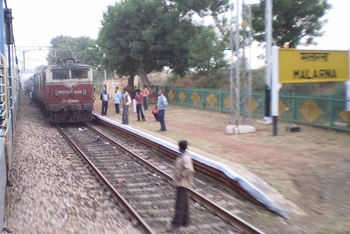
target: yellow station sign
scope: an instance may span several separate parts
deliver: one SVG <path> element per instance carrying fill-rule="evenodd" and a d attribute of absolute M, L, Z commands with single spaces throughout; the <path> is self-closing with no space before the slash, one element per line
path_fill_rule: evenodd
<path fill-rule="evenodd" d="M 285 49 L 279 49 L 279 83 L 300 83 L 323 82 L 344 82 L 349 80 L 349 60 L 348 51 L 331 51 L 307 50 Z"/>

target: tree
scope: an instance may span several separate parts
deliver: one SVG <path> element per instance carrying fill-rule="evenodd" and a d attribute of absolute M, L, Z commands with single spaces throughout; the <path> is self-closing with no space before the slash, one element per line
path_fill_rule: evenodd
<path fill-rule="evenodd" d="M 187 68 L 187 58 L 188 50 L 185 42 L 191 37 L 192 27 L 189 21 L 185 20 L 180 21 L 177 13 L 171 6 L 167 5 L 161 0 L 146 1 L 130 0 L 113 6 L 109 6 L 107 12 L 103 15 L 102 27 L 99 33 L 98 43 L 105 54 L 104 64 L 108 67 L 116 69 L 118 74 L 129 75 L 132 79 L 136 74 L 140 75 L 143 84 L 150 85 L 147 74 L 153 71 L 161 71 L 165 66 L 169 66 L 173 70 L 178 73 L 183 73 Z"/>
<path fill-rule="evenodd" d="M 100 58 L 102 57 L 96 45 L 96 41 L 87 37 L 80 37 L 74 38 L 67 36 L 63 36 L 61 35 L 51 39 L 52 48 L 49 53 L 47 59 L 48 63 L 51 64 L 55 62 L 54 60 L 58 58 L 72 58 L 81 63 L 88 64 L 92 66 L 93 68 L 97 69 L 101 63 Z"/>
<path fill-rule="evenodd" d="M 198 27 L 196 35 L 189 42 L 189 66 L 202 74 L 203 74 L 209 78 L 209 81 L 211 81 L 213 73 L 226 65 L 224 58 L 224 54 L 223 52 L 225 48 L 224 43 L 217 38 L 214 29 L 210 27 Z"/>
<path fill-rule="evenodd" d="M 176 74 L 184 75 L 189 68 L 188 60 L 189 52 L 189 46 L 188 42 L 195 36 L 196 30 L 191 18 L 186 14 L 191 11 L 202 12 L 210 11 L 212 12 L 219 11 L 227 0 L 214 0 L 198 1 L 199 4 L 189 4 L 194 1 L 189 2 L 180 0 L 173 1 L 155 0 L 142 1 L 138 0 L 129 0 L 121 3 L 117 3 L 113 6 L 109 6 L 107 12 L 103 15 L 102 27 L 99 33 L 98 44 L 105 54 L 104 64 L 110 69 L 116 69 L 118 74 L 129 75 L 129 86 L 133 84 L 131 80 L 136 74 L 140 75 L 143 84 L 150 85 L 147 74 L 153 71 L 160 71 L 166 66 L 170 68 Z M 210 45 L 202 45 L 203 49 Z"/>
<path fill-rule="evenodd" d="M 211 15 L 215 17 L 218 14 L 225 12 L 227 9 L 229 0 L 202 0 L 198 1 L 190 0 L 174 0 L 169 2 L 176 4 L 179 11 L 184 16 L 188 14 L 189 13 L 191 14 L 195 12 L 195 13 L 199 14 L 199 16 Z"/>
<path fill-rule="evenodd" d="M 298 44 L 307 45 L 316 44 L 314 39 L 323 35 L 322 28 L 327 21 L 320 19 L 325 15 L 327 11 L 331 9 L 331 5 L 327 3 L 327 0 L 273 0 L 273 32 L 272 38 L 277 46 L 282 47 L 285 42 L 290 42 L 290 47 L 295 48 Z M 261 42 L 265 41 L 265 8 L 266 0 L 261 0 L 260 4 L 252 4 L 252 22 L 254 33 L 254 37 L 257 41 Z"/>

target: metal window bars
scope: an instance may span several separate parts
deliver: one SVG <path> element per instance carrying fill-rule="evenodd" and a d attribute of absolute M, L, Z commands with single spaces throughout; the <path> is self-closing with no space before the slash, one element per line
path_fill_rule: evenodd
<path fill-rule="evenodd" d="M 6 73 L 5 58 L 1 53 L 0 55 L 1 59 L 0 64 L 0 137 L 2 137 L 6 136 L 8 129 L 8 124 L 7 120 L 8 118 L 8 114 L 6 102 L 7 97 L 6 96 Z"/>

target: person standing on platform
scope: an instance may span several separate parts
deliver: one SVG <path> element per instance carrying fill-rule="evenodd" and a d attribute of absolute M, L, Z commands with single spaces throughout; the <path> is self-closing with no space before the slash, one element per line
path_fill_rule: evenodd
<path fill-rule="evenodd" d="M 129 124 L 129 120 L 128 111 L 130 105 L 132 101 L 130 96 L 125 87 L 123 90 L 123 103 L 122 120 L 122 124 L 128 125 Z"/>
<path fill-rule="evenodd" d="M 136 101 L 135 96 L 136 98 L 136 92 L 137 88 L 135 85 L 134 88 L 132 92 L 131 91 L 131 96 L 133 107 L 133 111 L 135 114 L 136 110 Z"/>
<path fill-rule="evenodd" d="M 191 156 L 188 154 L 187 149 L 188 142 L 185 140 L 183 140 L 178 143 L 180 153 L 176 160 L 173 174 L 174 174 L 173 184 L 176 188 L 176 194 L 175 213 L 174 217 L 171 223 L 170 231 L 175 231 L 181 226 L 186 226 L 190 225 L 189 205 L 188 194 L 188 189 L 192 188 L 194 171 L 193 162 Z"/>
<path fill-rule="evenodd" d="M 120 102 L 122 98 L 122 94 L 119 90 L 118 86 L 117 85 L 115 92 L 114 98 L 115 110 L 118 115 L 120 112 Z"/>
<path fill-rule="evenodd" d="M 165 118 L 165 110 L 168 105 L 168 103 L 167 99 L 163 94 L 161 90 L 159 90 L 158 93 L 158 99 L 157 104 L 158 112 L 158 116 L 161 127 L 162 128 L 158 131 L 166 131 Z"/>
<path fill-rule="evenodd" d="M 102 94 L 101 92 L 100 98 L 102 102 L 102 106 L 101 115 L 106 115 L 107 113 L 108 107 L 109 93 L 108 95 L 106 88 Z"/>
<path fill-rule="evenodd" d="M 137 112 L 137 121 L 145 121 L 145 117 L 143 112 L 142 109 L 143 96 L 140 90 L 138 89 L 137 88 L 136 93 L 135 99 L 137 104 L 136 108 Z M 141 120 L 140 118 L 141 115 Z"/>
<path fill-rule="evenodd" d="M 144 84 L 143 89 L 143 93 L 142 91 L 143 99 L 144 111 L 148 111 L 148 103 L 149 91 L 146 84 L 145 86 Z"/>

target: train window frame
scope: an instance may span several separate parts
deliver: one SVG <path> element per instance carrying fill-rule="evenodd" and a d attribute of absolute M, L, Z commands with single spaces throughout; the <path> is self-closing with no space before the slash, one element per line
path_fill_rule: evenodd
<path fill-rule="evenodd" d="M 52 79 L 55 80 L 69 79 L 70 77 L 70 69 L 53 69 L 51 70 L 52 74 Z"/>
<path fill-rule="evenodd" d="M 74 79 L 79 78 L 77 79 L 85 78 L 89 78 L 89 69 L 87 68 L 72 68 L 71 71 L 71 78 Z"/>

